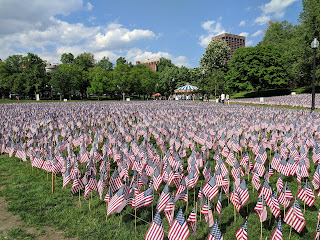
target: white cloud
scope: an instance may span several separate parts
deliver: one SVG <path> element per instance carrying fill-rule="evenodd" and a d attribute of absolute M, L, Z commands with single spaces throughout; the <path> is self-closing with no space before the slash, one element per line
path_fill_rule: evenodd
<path fill-rule="evenodd" d="M 260 8 L 262 12 L 260 16 L 259 16 L 255 19 L 255 23 L 260 24 L 258 25 L 263 25 L 267 23 L 272 19 L 280 19 L 284 17 L 285 16 L 286 8 L 293 4 L 293 3 L 299 1 L 297 0 L 269 0 L 271 1 L 261 6 L 260 7 Z"/>
<path fill-rule="evenodd" d="M 90 12 L 92 10 L 94 6 L 89 2 L 87 4 L 87 8 Z"/>
<path fill-rule="evenodd" d="M 239 24 L 239 26 L 245 26 L 246 25 L 246 21 L 241 21 Z"/>
<path fill-rule="evenodd" d="M 250 34 L 247 32 L 242 32 L 238 35 L 246 37 Z"/>
<path fill-rule="evenodd" d="M 138 49 L 134 46 L 139 42 L 148 41 L 157 39 L 160 35 L 156 35 L 153 31 L 146 29 L 141 29 L 134 25 L 127 27 L 117 22 L 110 23 L 105 26 L 87 26 L 82 23 L 72 23 L 58 19 L 58 15 L 67 15 L 76 11 L 88 11 L 92 10 L 94 6 L 89 2 L 85 2 L 82 0 L 58 0 L 52 1 L 48 6 L 48 2 L 43 0 L 33 0 L 31 5 L 28 1 L 12 0 L 1 0 L 0 17 L 0 56 L 3 60 L 10 55 L 17 54 L 26 55 L 27 52 L 32 52 L 38 55 L 44 60 L 52 62 L 59 62 L 62 54 L 71 52 L 75 57 L 84 52 L 90 52 L 94 54 L 96 60 L 98 61 L 104 57 L 109 57 L 110 61 L 115 63 L 117 58 L 125 55 L 127 60 L 135 63 L 136 60 L 143 60 L 147 58 L 162 57 L 172 60 L 173 63 L 179 66 L 190 66 L 188 59 L 184 56 L 174 56 L 167 52 L 157 52 L 155 53 Z M 219 23 L 210 25 L 213 32 L 217 31 L 220 27 Z M 95 21 L 95 17 L 91 17 L 89 22 Z"/>
<path fill-rule="evenodd" d="M 161 52 L 154 53 L 146 51 L 142 51 L 141 49 L 133 48 L 135 49 L 131 49 L 127 52 L 126 57 L 127 61 L 134 63 L 136 63 L 136 61 L 142 61 L 146 59 L 150 59 L 163 57 L 164 58 L 169 59 L 173 62 L 172 63 L 180 67 L 183 66 L 190 67 L 190 64 L 186 56 L 180 56 L 176 57 L 167 52 Z"/>
<path fill-rule="evenodd" d="M 215 36 L 226 32 L 221 23 L 222 18 L 221 17 L 217 20 L 219 21 L 207 21 L 203 23 L 201 25 L 203 29 L 207 31 L 207 34 L 203 35 L 200 36 L 199 39 L 200 40 L 199 45 L 203 47 L 207 47 L 207 45 L 211 42 L 212 38 L 213 37 Z"/>
<path fill-rule="evenodd" d="M 260 16 L 255 19 L 255 23 L 261 25 L 267 24 L 271 19 L 271 18 L 270 16 L 262 15 Z"/>
<path fill-rule="evenodd" d="M 253 41 L 251 40 L 247 41 L 246 42 L 246 47 L 248 47 L 252 45 L 253 43 Z"/>
<path fill-rule="evenodd" d="M 120 24 L 116 23 L 110 23 L 105 32 L 101 33 L 100 31 L 95 37 L 95 39 L 92 45 L 93 48 L 98 49 L 127 49 L 132 46 L 132 44 L 140 40 L 147 39 L 154 39 L 156 36 L 152 31 L 148 30 L 135 29 L 131 31 L 129 29 L 125 28 Z"/>
<path fill-rule="evenodd" d="M 83 6 L 83 0 L 72 0 L 68 1 L 64 0 L 58 0 L 47 2 L 49 1 L 37 0 L 30 1 L 12 0 L 1 0 L 0 17 L 0 36 L 7 34 L 21 32 L 27 30 L 34 29 L 38 29 L 43 30 L 51 25 L 50 17 L 57 15 L 57 14 L 68 15 L 72 12 L 81 10 L 85 10 L 85 6 Z"/>
<path fill-rule="evenodd" d="M 256 37 L 262 34 L 264 32 L 261 30 L 256 31 L 255 33 L 251 35 L 252 37 Z"/>

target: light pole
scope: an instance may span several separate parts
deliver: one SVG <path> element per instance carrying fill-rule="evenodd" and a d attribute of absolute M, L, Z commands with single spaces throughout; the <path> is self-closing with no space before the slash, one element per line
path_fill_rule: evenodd
<path fill-rule="evenodd" d="M 173 77 L 172 82 L 172 97 L 174 94 L 174 87 L 175 89 L 174 85 L 175 79 Z"/>
<path fill-rule="evenodd" d="M 319 45 L 319 43 L 317 39 L 315 37 L 311 44 L 312 49 L 314 50 L 313 67 L 313 71 L 312 88 L 312 101 L 311 112 L 315 110 L 315 80 L 316 64 L 316 51 Z"/>
<path fill-rule="evenodd" d="M 202 73 L 202 89 L 203 93 L 202 96 L 202 101 L 204 101 L 204 79 L 205 71 L 203 68 Z"/>

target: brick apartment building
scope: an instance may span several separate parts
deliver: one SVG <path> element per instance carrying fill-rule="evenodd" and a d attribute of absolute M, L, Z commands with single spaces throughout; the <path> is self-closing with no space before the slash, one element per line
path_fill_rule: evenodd
<path fill-rule="evenodd" d="M 212 38 L 212 40 L 215 40 L 220 39 L 226 42 L 228 47 L 230 47 L 231 51 L 228 57 L 228 59 L 229 61 L 232 57 L 237 48 L 245 47 L 245 37 L 243 36 L 236 35 L 228 33 L 224 33 L 222 34 L 221 34 Z"/>
<path fill-rule="evenodd" d="M 147 59 L 143 61 L 136 61 L 136 65 L 141 64 L 143 64 L 150 67 L 152 71 L 158 71 L 158 67 L 157 66 L 161 61 L 165 59 L 166 58 L 155 58 L 153 59 Z M 170 61 L 171 63 L 171 60 L 167 60 Z"/>

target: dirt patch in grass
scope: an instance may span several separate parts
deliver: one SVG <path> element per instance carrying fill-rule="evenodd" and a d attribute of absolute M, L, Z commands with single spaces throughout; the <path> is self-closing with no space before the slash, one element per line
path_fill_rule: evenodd
<path fill-rule="evenodd" d="M 0 197 L 0 234 L 1 232 L 0 238 L 2 237 L 6 239 L 25 239 L 48 240 L 46 239 L 55 240 L 62 240 L 66 239 L 71 240 L 75 240 L 75 238 L 65 238 L 65 232 L 56 230 L 50 227 L 44 227 L 43 229 L 37 230 L 36 228 L 28 226 L 22 221 L 19 216 L 15 215 L 10 212 L 6 211 L 7 202 L 6 202 L 4 197 Z M 1 189 L 5 186 L 0 186 Z"/>

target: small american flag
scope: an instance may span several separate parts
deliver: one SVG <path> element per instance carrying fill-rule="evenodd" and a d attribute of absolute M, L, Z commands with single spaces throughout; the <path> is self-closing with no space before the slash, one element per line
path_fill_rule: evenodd
<path fill-rule="evenodd" d="M 109 203 L 108 206 L 107 215 L 109 215 L 115 211 L 122 203 L 124 200 L 124 186 L 121 186 L 117 193 L 111 198 Z"/>
<path fill-rule="evenodd" d="M 177 240 L 175 239 L 183 240 L 187 239 L 190 233 L 189 229 L 188 228 L 187 223 L 185 219 L 181 207 L 178 212 L 177 216 L 169 230 L 168 235 L 168 239 L 171 240 Z"/>
<path fill-rule="evenodd" d="M 282 231 L 281 220 L 281 216 L 279 216 L 277 227 L 276 227 L 270 240 L 280 240 L 284 239 L 282 237 Z"/>
<path fill-rule="evenodd" d="M 160 240 L 164 239 L 164 229 L 161 218 L 160 214 L 157 210 L 156 213 L 150 226 L 145 236 L 145 240 L 152 240 L 156 239 Z"/>
<path fill-rule="evenodd" d="M 168 184 L 166 184 L 162 192 L 161 193 L 161 194 L 158 201 L 157 208 L 159 212 L 163 211 L 163 210 L 165 207 L 170 198 L 169 188 Z"/>
<path fill-rule="evenodd" d="M 247 240 L 247 218 L 244 223 L 242 225 L 237 231 L 235 235 L 236 235 L 237 240 Z"/>
<path fill-rule="evenodd" d="M 212 176 L 208 182 L 203 186 L 203 191 L 204 195 L 208 197 L 210 200 L 211 202 L 215 196 L 219 193 L 218 188 L 216 184 L 216 181 L 215 176 Z"/>
<path fill-rule="evenodd" d="M 187 220 L 187 221 L 190 225 L 193 231 L 192 235 L 195 236 L 196 236 L 197 219 L 197 217 L 196 212 L 194 207 Z"/>
<path fill-rule="evenodd" d="M 304 218 L 301 210 L 297 200 L 295 201 L 294 201 L 291 207 L 287 213 L 284 218 L 284 222 L 291 226 L 299 233 L 300 233 L 306 224 L 306 222 Z"/>
<path fill-rule="evenodd" d="M 223 240 L 223 237 L 218 225 L 217 221 L 216 220 L 208 236 L 207 240 Z"/>

